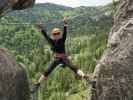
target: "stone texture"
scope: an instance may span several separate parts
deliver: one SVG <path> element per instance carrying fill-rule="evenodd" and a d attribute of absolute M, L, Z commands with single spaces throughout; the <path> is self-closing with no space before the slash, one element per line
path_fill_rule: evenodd
<path fill-rule="evenodd" d="M 97 65 L 94 74 L 94 80 L 95 82 L 93 84 L 91 100 L 133 100 L 133 0 L 120 0 L 121 3 L 116 15 L 115 16 L 114 21 L 114 25 L 109 35 L 108 41 L 107 48 L 104 53 L 100 61 Z"/>
<path fill-rule="evenodd" d="M 15 10 L 19 10 L 28 8 L 33 6 L 35 2 L 35 0 L 0 0 L 0 16 L 2 16 L 11 11 Z"/>
<path fill-rule="evenodd" d="M 31 99 L 29 97 L 29 88 L 28 81 L 25 69 L 19 64 L 18 65 L 14 57 L 11 56 L 6 50 L 2 49 L 0 49 L 0 100 L 27 100 Z"/>
<path fill-rule="evenodd" d="M 14 10 L 19 10 L 27 8 L 32 7 L 35 2 L 35 0 L 16 0 L 18 1 L 13 7 Z"/>

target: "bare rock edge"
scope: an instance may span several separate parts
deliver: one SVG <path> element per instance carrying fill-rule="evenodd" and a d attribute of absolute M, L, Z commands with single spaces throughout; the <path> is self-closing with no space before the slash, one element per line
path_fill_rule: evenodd
<path fill-rule="evenodd" d="M 99 63 L 98 63 L 94 72 L 94 81 L 92 87 L 92 95 L 90 99 L 91 100 L 133 100 L 133 0 L 120 0 L 120 5 L 118 9 L 117 13 L 114 18 L 114 25 L 109 35 L 108 41 L 107 48 L 104 53 Z"/>
<path fill-rule="evenodd" d="M 3 49 L 0 49 L 0 100 L 29 100 L 30 98 L 29 89 L 29 85 L 27 76 L 26 71 L 21 65 L 17 63 L 14 57 L 9 54 L 7 50 Z"/>

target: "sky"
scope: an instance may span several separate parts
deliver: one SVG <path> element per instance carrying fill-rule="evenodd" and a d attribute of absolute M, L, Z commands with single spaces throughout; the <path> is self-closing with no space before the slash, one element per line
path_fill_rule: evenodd
<path fill-rule="evenodd" d="M 36 0 L 36 3 L 48 3 L 46 2 L 52 3 L 59 4 L 67 6 L 75 7 L 82 6 L 94 6 L 105 5 L 113 1 L 111 0 Z"/>

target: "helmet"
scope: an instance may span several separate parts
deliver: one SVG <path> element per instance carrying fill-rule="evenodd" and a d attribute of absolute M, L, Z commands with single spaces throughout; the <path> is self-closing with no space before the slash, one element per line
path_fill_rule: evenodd
<path fill-rule="evenodd" d="M 53 34 L 53 35 L 58 33 L 59 35 L 61 33 L 61 29 L 59 28 L 54 28 L 51 33 Z"/>

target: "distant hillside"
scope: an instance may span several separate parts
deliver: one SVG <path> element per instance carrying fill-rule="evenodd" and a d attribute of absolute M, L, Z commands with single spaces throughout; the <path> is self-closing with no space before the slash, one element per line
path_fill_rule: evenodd
<path fill-rule="evenodd" d="M 75 8 L 68 7 L 54 4 L 48 3 L 44 4 L 37 4 L 32 8 L 25 10 L 19 11 L 21 12 L 16 11 L 12 13 L 11 13 L 7 16 L 12 16 L 20 20 L 20 22 L 27 23 L 33 23 L 41 20 L 42 21 L 46 23 L 47 29 L 50 29 L 56 26 L 60 27 L 61 25 L 61 20 L 65 17 L 63 16 L 68 16 L 69 20 L 70 29 L 69 27 L 69 29 L 72 34 L 76 33 L 77 34 L 78 32 L 78 35 L 82 33 L 86 34 L 91 33 L 96 33 L 103 30 L 109 30 L 112 24 L 112 6 L 109 6 L 113 4 L 111 4 L 106 6 L 94 7 L 85 7 L 83 6 Z"/>
<path fill-rule="evenodd" d="M 99 7 L 84 7 L 84 6 L 73 8 L 60 5 L 58 5 L 50 3 L 46 3 L 44 4 L 37 4 L 32 8 L 20 11 L 16 11 L 12 13 L 8 14 L 14 16 L 15 16 L 19 18 L 23 19 L 23 21 L 29 22 L 33 22 L 39 19 L 40 18 L 45 21 L 54 20 L 61 19 L 65 16 L 73 17 L 74 16 L 80 16 L 86 14 L 89 16 L 93 16 L 92 17 L 95 15 L 103 14 L 105 10 L 102 9 L 106 7 L 101 7 L 99 10 Z"/>
<path fill-rule="evenodd" d="M 19 18 L 26 22 L 35 22 L 39 20 L 43 20 L 46 21 L 54 19 L 62 19 L 62 16 L 65 11 L 72 9 L 72 8 L 59 5 L 47 3 L 45 4 L 37 4 L 32 8 L 20 11 L 16 11 L 12 13 L 9 14 L 9 15 L 18 17 Z"/>

